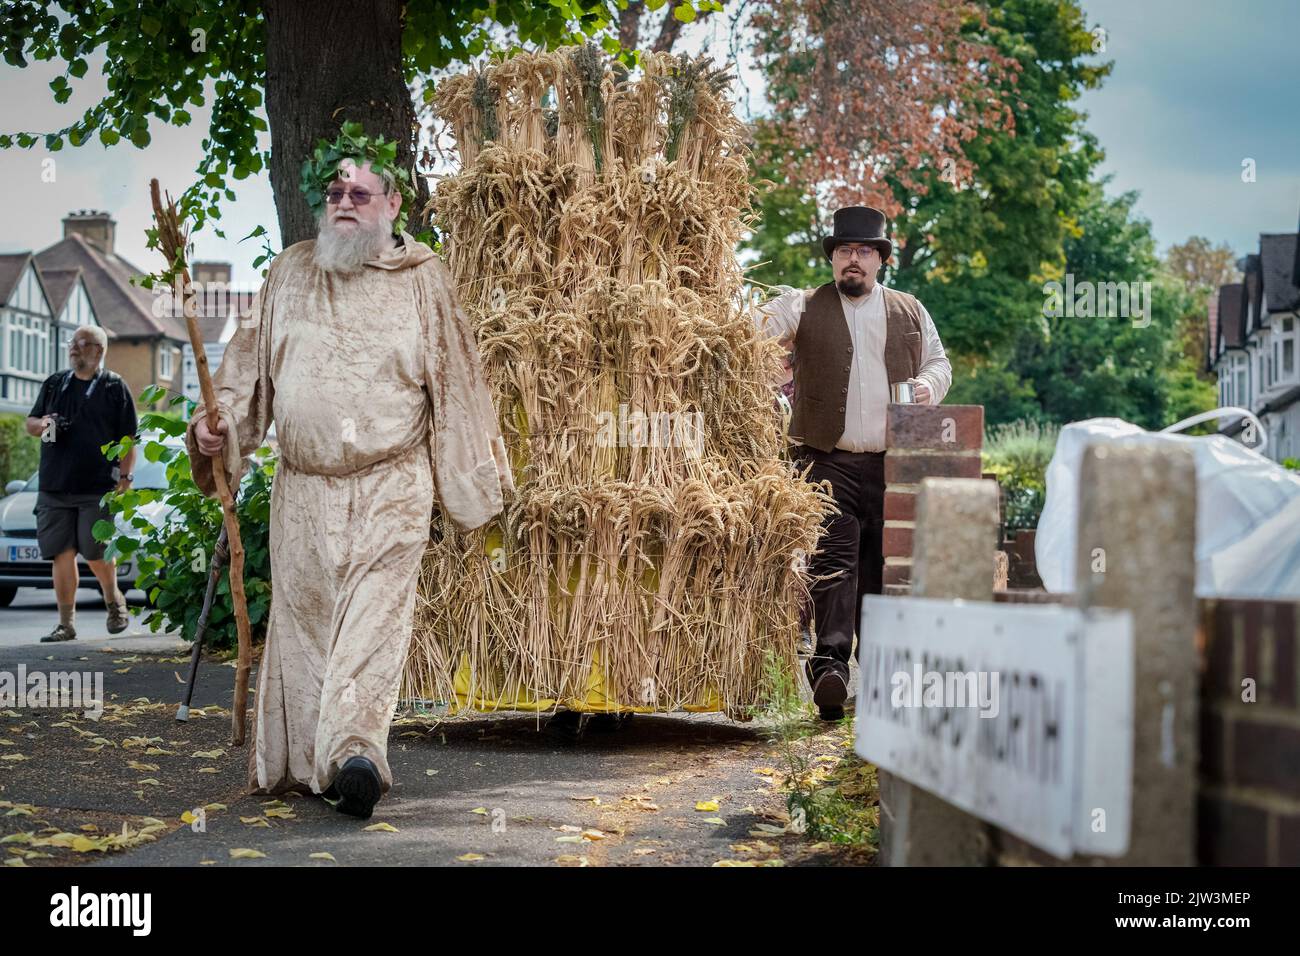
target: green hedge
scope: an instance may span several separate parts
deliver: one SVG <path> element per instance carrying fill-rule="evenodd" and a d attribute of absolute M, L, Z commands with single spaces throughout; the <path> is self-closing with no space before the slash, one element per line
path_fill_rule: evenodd
<path fill-rule="evenodd" d="M 1045 473 L 1054 452 L 1059 430 L 1058 426 L 1030 421 L 1018 421 L 1007 424 L 992 426 L 986 429 L 982 458 L 984 470 L 995 474 L 1005 494 L 1004 526 L 1009 531 L 1036 528 L 1045 500 Z"/>
<path fill-rule="evenodd" d="M 15 413 L 0 413 L 0 491 L 7 482 L 15 480 L 28 480 L 38 469 L 40 457 L 40 438 L 28 435 L 25 428 L 26 415 Z"/>
<path fill-rule="evenodd" d="M 127 527 L 121 531 L 116 521 L 97 521 L 93 535 L 108 544 L 105 558 L 135 557 L 139 571 L 137 585 L 147 593 L 151 606 L 140 612 L 143 624 L 155 632 L 178 630 L 184 640 L 193 641 L 208 579 L 208 564 L 222 525 L 222 509 L 218 500 L 204 496 L 193 482 L 187 453 L 158 441 L 127 438 L 106 447 L 107 456 L 114 461 L 134 445 L 145 459 L 167 463 L 167 489 L 133 489 L 108 496 L 109 511 Z M 269 618 L 271 583 L 269 552 L 270 493 L 276 462 L 265 448 L 259 452 L 240 489 L 237 510 L 245 555 L 244 582 L 253 640 L 263 641 Z M 210 650 L 232 650 L 238 645 L 227 566 L 217 586 L 205 644 Z M 140 416 L 140 429 L 175 439 L 184 434 L 195 404 L 179 395 L 172 399 L 173 413 L 147 412 Z M 141 506 L 160 500 L 172 507 L 171 519 L 158 527 L 138 512 Z M 155 401 L 163 396 L 158 386 L 149 386 L 140 401 Z"/>

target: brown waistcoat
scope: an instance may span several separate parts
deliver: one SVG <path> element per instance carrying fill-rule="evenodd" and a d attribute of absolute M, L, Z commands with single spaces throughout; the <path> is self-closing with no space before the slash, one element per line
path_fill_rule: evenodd
<path fill-rule="evenodd" d="M 794 406 L 789 432 L 792 442 L 800 442 L 825 452 L 832 450 L 844 432 L 848 389 L 853 357 L 853 341 L 836 286 L 832 281 L 817 288 L 807 301 L 794 341 Z M 886 329 L 884 362 L 890 385 L 915 377 L 921 367 L 922 345 L 922 322 L 920 304 L 909 294 L 883 287 Z"/>

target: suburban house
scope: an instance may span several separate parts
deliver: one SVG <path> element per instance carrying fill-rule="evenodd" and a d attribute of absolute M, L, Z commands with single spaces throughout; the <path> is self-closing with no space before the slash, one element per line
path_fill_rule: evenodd
<path fill-rule="evenodd" d="M 27 414 L 35 401 L 41 385 L 48 375 L 68 365 L 67 342 L 80 325 L 102 325 L 88 293 L 83 273 L 79 268 L 41 270 L 31 252 L 0 255 L 0 411 Z"/>
<path fill-rule="evenodd" d="M 130 282 L 144 272 L 114 252 L 115 222 L 107 212 L 82 209 L 63 218 L 63 239 L 34 256 L 40 271 L 80 268 L 89 296 L 101 324 L 112 333 L 106 366 L 122 376 L 136 397 L 150 384 L 158 384 L 172 392 L 179 391 L 181 348 L 186 340 L 184 325 L 155 305 L 155 294 Z M 155 407 L 166 407 L 163 398 Z"/>
<path fill-rule="evenodd" d="M 106 211 L 84 210 L 71 213 L 63 220 L 63 239 L 43 251 L 0 255 L 0 411 L 28 413 L 44 378 L 68 365 L 67 342 L 79 325 L 95 324 L 104 328 L 110 339 L 105 366 L 121 375 L 137 398 L 148 385 L 161 384 L 168 393 L 151 407 L 163 409 L 176 393 L 198 399 L 197 375 L 183 317 L 165 290 L 157 294 L 130 282 L 144 272 L 114 252 L 115 222 Z M 248 313 L 254 293 L 231 290 L 231 267 L 228 263 L 198 262 L 192 266 L 192 277 L 199 289 L 200 327 L 211 367 L 215 369 L 241 315 Z"/>
<path fill-rule="evenodd" d="M 200 329 L 210 370 L 214 372 L 220 365 L 227 343 L 238 327 L 239 320 L 250 313 L 255 292 L 250 290 L 239 290 L 233 287 L 231 265 L 226 262 L 194 262 L 191 267 L 191 278 L 196 288 Z M 182 361 L 182 392 L 195 402 L 201 398 L 193 349 L 187 341 L 183 348 Z"/>
<path fill-rule="evenodd" d="M 1269 435 L 1265 454 L 1276 461 L 1300 457 L 1300 236 L 1296 233 L 1260 234 L 1258 252 L 1246 255 L 1239 263 L 1244 281 L 1221 286 L 1211 302 L 1207 367 L 1218 375 L 1219 404 L 1248 408 L 1257 415 Z M 1244 427 L 1240 421 L 1223 425 L 1225 433 L 1236 434 Z"/>

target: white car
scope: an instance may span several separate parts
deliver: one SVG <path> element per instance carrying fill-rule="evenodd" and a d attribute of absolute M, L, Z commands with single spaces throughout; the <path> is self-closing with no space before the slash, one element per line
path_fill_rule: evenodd
<path fill-rule="evenodd" d="M 19 587 L 53 588 L 52 562 L 41 557 L 37 541 L 35 509 L 38 489 L 38 475 L 33 475 L 29 481 L 12 481 L 5 487 L 6 496 L 0 500 L 0 607 L 10 606 Z M 133 487 L 139 489 L 163 489 L 167 488 L 166 463 L 148 461 L 140 451 L 134 466 Z M 117 563 L 118 586 L 123 593 L 134 586 L 138 575 L 135 558 L 129 557 Z M 135 512 L 156 525 L 163 523 L 174 508 L 155 500 L 140 506 Z M 98 584 L 86 562 L 78 557 L 78 568 L 82 586 L 98 588 Z M 140 442 L 160 441 L 169 448 L 184 450 L 184 444 L 178 439 L 161 439 L 156 436 L 148 436 Z M 132 531 L 119 515 L 115 520 L 120 531 Z"/>

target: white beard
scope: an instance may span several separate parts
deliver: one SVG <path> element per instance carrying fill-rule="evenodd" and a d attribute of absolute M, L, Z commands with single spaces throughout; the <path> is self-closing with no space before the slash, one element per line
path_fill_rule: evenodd
<path fill-rule="evenodd" d="M 325 211 L 318 220 L 318 236 L 315 243 L 314 260 L 317 266 L 325 271 L 347 275 L 359 273 L 366 262 L 373 260 L 393 246 L 393 220 L 381 211 L 379 220 L 371 227 L 358 219 L 356 229 L 345 232 L 329 222 Z"/>

